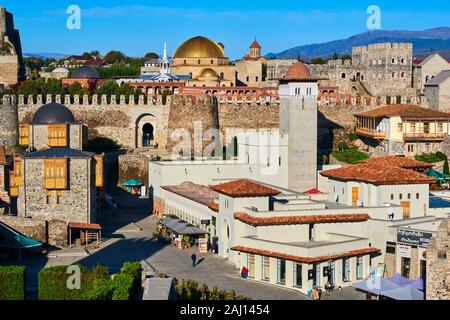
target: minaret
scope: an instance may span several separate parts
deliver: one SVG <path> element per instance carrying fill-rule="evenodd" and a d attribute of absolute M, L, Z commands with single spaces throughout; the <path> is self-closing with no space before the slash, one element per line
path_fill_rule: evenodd
<path fill-rule="evenodd" d="M 280 105 L 280 132 L 282 144 L 280 152 L 281 156 L 281 165 L 287 167 L 286 179 L 288 188 L 298 191 L 303 192 L 317 187 L 317 134 L 318 130 L 317 111 L 318 79 L 311 76 L 307 68 L 303 62 L 300 61 L 291 66 L 287 73 L 285 78 L 279 79 L 280 83 L 279 89 Z"/>
<path fill-rule="evenodd" d="M 170 72 L 170 64 L 167 53 L 167 44 L 165 41 L 164 46 L 163 55 L 161 63 L 161 69 L 160 73 L 163 74 L 169 74 Z"/>

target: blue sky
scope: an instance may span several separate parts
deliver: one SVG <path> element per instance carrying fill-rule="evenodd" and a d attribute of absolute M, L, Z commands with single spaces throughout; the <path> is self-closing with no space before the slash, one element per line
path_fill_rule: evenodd
<path fill-rule="evenodd" d="M 14 14 L 16 27 L 20 30 L 24 52 L 80 53 L 96 49 L 103 53 L 113 49 L 120 50 L 131 56 L 141 55 L 152 51 L 161 52 L 164 40 L 168 42 L 168 46 L 170 53 L 183 41 L 193 36 L 204 35 L 224 44 L 226 52 L 232 59 L 242 57 L 255 36 L 263 47 L 263 53 L 278 52 L 299 45 L 329 41 L 343 38 L 366 31 L 367 9 L 369 5 L 376 4 L 382 9 L 382 29 L 389 30 L 396 29 L 417 30 L 450 25 L 450 1 L 438 0 L 429 0 L 425 2 L 400 0 L 363 0 L 347 1 L 325 0 L 318 1 L 290 0 L 279 1 L 269 0 L 228 0 L 224 1 L 176 0 L 169 1 L 135 0 L 2 0 L 1 4 Z M 69 30 L 66 26 L 66 8 L 74 3 L 81 8 L 81 30 Z"/>

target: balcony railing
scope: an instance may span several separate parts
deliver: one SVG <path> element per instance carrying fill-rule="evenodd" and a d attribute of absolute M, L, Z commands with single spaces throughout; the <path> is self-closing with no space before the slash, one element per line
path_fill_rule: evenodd
<path fill-rule="evenodd" d="M 384 132 L 379 132 L 367 129 L 361 128 L 357 128 L 356 131 L 357 134 L 363 136 L 375 139 L 386 139 L 386 133 Z"/>
<path fill-rule="evenodd" d="M 404 133 L 403 136 L 403 140 L 406 141 L 440 141 L 444 140 L 445 136 L 445 133 Z"/>

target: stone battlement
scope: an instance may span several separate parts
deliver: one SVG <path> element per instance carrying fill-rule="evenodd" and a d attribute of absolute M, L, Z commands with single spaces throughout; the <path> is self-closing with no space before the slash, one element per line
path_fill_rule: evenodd
<path fill-rule="evenodd" d="M 362 53 L 371 51 L 386 50 L 412 50 L 413 48 L 413 44 L 411 43 L 396 43 L 386 42 L 388 43 L 383 43 L 371 44 L 367 46 L 357 46 L 352 48 L 352 52 L 353 54 L 358 53 Z"/>

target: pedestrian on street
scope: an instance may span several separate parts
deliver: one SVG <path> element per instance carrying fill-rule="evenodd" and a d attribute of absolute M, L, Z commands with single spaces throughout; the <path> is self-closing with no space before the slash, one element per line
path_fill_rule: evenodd
<path fill-rule="evenodd" d="M 194 251 L 193 254 L 191 256 L 192 264 L 194 268 L 196 264 L 197 257 Z"/>

